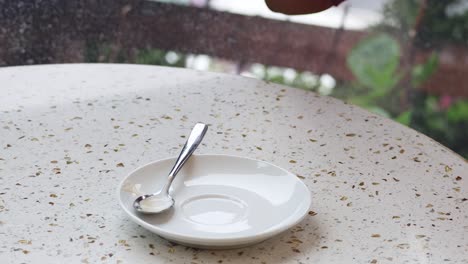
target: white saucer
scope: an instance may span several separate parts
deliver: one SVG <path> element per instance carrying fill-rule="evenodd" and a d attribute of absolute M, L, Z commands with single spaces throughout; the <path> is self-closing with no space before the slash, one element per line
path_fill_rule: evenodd
<path fill-rule="evenodd" d="M 193 155 L 177 176 L 171 188 L 171 195 L 175 201 L 174 207 L 167 212 L 155 215 L 146 215 L 138 213 L 133 209 L 132 204 L 136 197 L 142 194 L 152 193 L 160 189 L 166 180 L 167 174 L 175 163 L 175 158 L 157 161 L 151 163 L 137 169 L 128 175 L 119 186 L 119 199 L 121 206 L 134 222 L 155 233 L 171 241 L 189 246 L 207 248 L 225 248 L 240 247 L 260 242 L 280 233 L 295 225 L 302 220 L 309 210 L 311 199 L 309 190 L 295 175 L 274 165 L 261 161 L 240 157 L 221 155 Z"/>

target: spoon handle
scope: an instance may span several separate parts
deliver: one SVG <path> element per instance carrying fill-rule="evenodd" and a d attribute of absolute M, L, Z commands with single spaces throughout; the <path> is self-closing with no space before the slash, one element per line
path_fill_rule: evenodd
<path fill-rule="evenodd" d="M 167 182 L 162 191 L 167 194 L 172 183 L 175 177 L 180 170 L 193 153 L 198 146 L 202 140 L 208 128 L 206 124 L 201 123 L 197 123 L 193 128 L 184 146 L 168 176 Z"/>

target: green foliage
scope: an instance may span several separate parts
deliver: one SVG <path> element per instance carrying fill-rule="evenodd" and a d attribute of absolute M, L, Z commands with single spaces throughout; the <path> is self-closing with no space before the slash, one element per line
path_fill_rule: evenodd
<path fill-rule="evenodd" d="M 400 54 L 400 47 L 396 40 L 387 34 L 382 33 L 370 37 L 362 41 L 353 49 L 348 57 L 347 62 L 349 67 L 360 83 L 368 88 L 373 89 L 372 93 L 374 97 L 382 96 L 386 93 L 398 83 L 399 79 L 396 73 L 397 68 L 399 64 Z"/>
<path fill-rule="evenodd" d="M 276 67 L 267 66 L 258 64 L 255 64 L 254 69 L 251 69 L 255 76 L 268 82 L 271 82 L 288 85 L 297 88 L 305 90 L 316 90 L 320 84 L 318 76 L 313 74 L 309 72 L 298 72 L 291 69 L 287 69 Z M 293 78 L 287 78 L 285 74 L 286 70 L 293 71 Z"/>
<path fill-rule="evenodd" d="M 420 27 L 416 36 L 416 42 L 419 47 L 424 48 L 429 48 L 441 46 L 445 44 L 454 43 L 465 44 L 468 37 L 468 12 L 462 12 L 463 8 L 459 7 L 465 0 L 427 0 L 426 6 Z M 409 35 L 415 23 L 421 0 L 392 0 L 384 8 L 384 17 L 383 25 L 388 26 L 395 29 L 405 37 Z"/>
<path fill-rule="evenodd" d="M 380 107 L 376 106 L 370 106 L 366 108 L 368 109 L 366 110 L 369 110 L 371 112 L 387 118 L 391 118 L 390 114 L 384 109 Z"/>
<path fill-rule="evenodd" d="M 111 52 L 111 48 L 109 45 L 105 44 L 99 44 L 95 42 L 87 42 L 85 52 L 85 62 L 90 62 L 94 63 L 99 62 L 108 62 L 110 59 Z"/>
<path fill-rule="evenodd" d="M 455 103 L 447 110 L 447 117 L 449 121 L 450 122 L 454 123 L 459 122 L 468 122 L 468 101 L 459 101 Z M 468 131 L 464 131 L 467 133 L 467 137 L 468 135 Z"/>
<path fill-rule="evenodd" d="M 347 98 L 351 103 L 359 105 L 384 116 L 392 116 L 391 113 L 393 110 L 386 107 L 389 101 L 378 104 L 382 99 L 390 97 L 394 92 L 396 86 L 400 80 L 402 75 L 398 71 L 401 53 L 399 44 L 394 38 L 387 34 L 383 33 L 379 33 L 371 36 L 361 41 L 348 55 L 347 62 L 348 66 L 356 78 L 357 82 L 355 88 L 360 87 L 353 96 Z"/>
<path fill-rule="evenodd" d="M 413 117 L 411 126 L 421 132 L 435 139 L 463 156 L 468 157 L 468 139 L 467 135 L 468 127 L 468 102 L 460 100 L 445 110 L 441 109 L 438 103 L 438 97 L 433 96 L 429 96 L 422 101 L 422 104 L 413 110 L 415 113 Z"/>
<path fill-rule="evenodd" d="M 419 0 L 395 0 L 388 3 L 384 8 L 384 19 L 383 23 L 397 29 L 401 32 L 409 32 L 414 25 L 419 6 Z"/>
<path fill-rule="evenodd" d="M 426 47 L 439 46 L 449 43 L 453 43 L 466 44 L 466 40 L 468 39 L 468 27 L 466 26 L 468 23 L 468 12 L 456 13 L 463 9 L 459 6 L 465 1 L 461 0 L 428 0 L 426 13 L 421 24 L 423 25 L 419 31 L 417 38 L 419 44 Z"/>
<path fill-rule="evenodd" d="M 167 64 L 166 63 L 165 57 L 166 53 L 165 51 L 152 49 L 149 49 L 145 50 L 141 50 L 139 51 L 135 61 L 138 64 L 159 65 Z"/>
<path fill-rule="evenodd" d="M 185 67 L 185 58 L 186 57 L 174 52 L 169 52 L 157 49 L 147 49 L 145 50 L 140 50 L 135 60 L 135 63 L 139 64 L 158 65 L 178 67 Z M 168 56 L 172 55 L 173 59 L 169 61 Z"/>
<path fill-rule="evenodd" d="M 435 52 L 422 64 L 415 65 L 406 72 L 398 69 L 400 62 L 400 51 L 397 41 L 391 36 L 385 33 L 378 33 L 359 43 L 348 55 L 348 65 L 357 80 L 355 87 L 364 86 L 365 90 L 354 89 L 355 93 L 347 93 L 344 98 L 354 104 L 360 105 L 375 113 L 392 118 L 402 124 L 410 126 L 423 133 L 435 139 L 468 158 L 468 138 L 466 134 L 468 130 L 468 101 L 459 100 L 447 109 L 441 109 L 438 97 L 426 95 L 422 90 L 414 89 L 421 86 L 436 72 L 438 65 L 438 57 Z M 447 1 L 447 3 L 435 3 L 429 0 L 427 16 L 421 25 L 423 29 L 421 35 L 417 35 L 416 42 L 419 46 L 423 40 L 426 46 L 443 42 L 439 39 L 448 32 L 453 35 L 453 30 L 446 27 L 455 21 L 461 23 L 464 15 L 449 19 L 453 22 L 441 20 L 441 8 L 456 1 Z M 420 2 L 416 0 L 393 0 L 385 9 L 386 25 L 399 31 L 401 39 L 410 41 L 408 37 L 414 25 Z M 408 109 L 401 105 L 401 98 L 407 96 L 404 88 L 417 95 Z M 405 81 L 400 82 L 402 76 L 409 74 L 409 83 Z M 456 42 L 456 36 L 447 36 L 452 42 Z M 384 27 L 385 32 L 396 32 Z M 465 31 L 468 33 L 468 28 L 464 27 L 461 34 Z M 432 26 L 428 32 L 428 25 Z M 461 28 L 459 24 L 455 28 Z"/>
<path fill-rule="evenodd" d="M 426 63 L 414 66 L 411 73 L 412 77 L 412 84 L 414 87 L 418 87 L 422 85 L 436 70 L 438 65 L 438 58 L 436 54 L 432 53 L 428 60 L 427 59 Z"/>
<path fill-rule="evenodd" d="M 171 51 L 165 51 L 158 49 L 148 49 L 138 50 L 135 57 L 131 56 L 118 49 L 106 43 L 87 42 L 85 52 L 85 62 L 102 62 L 106 63 L 110 62 L 117 63 L 132 63 L 153 65 L 157 65 L 179 67 L 185 67 L 185 57 L 187 56 Z"/>
<path fill-rule="evenodd" d="M 398 116 L 394 119 L 398 122 L 404 125 L 409 126 L 411 121 L 411 119 L 412 111 L 407 111 L 403 112 Z"/>
<path fill-rule="evenodd" d="M 468 138 L 466 134 L 468 130 L 468 100 L 459 100 L 453 104 L 446 110 L 440 109 L 437 97 L 424 95 L 421 91 L 415 101 L 421 101 L 413 104 L 410 116 L 406 117 L 406 112 L 401 113 L 397 120 L 402 121 L 423 133 L 437 140 L 468 158 Z M 460 7 L 464 0 L 427 0 L 421 22 L 415 36 L 416 47 L 424 49 L 456 44 L 466 45 L 468 37 L 468 11 Z M 388 3 L 384 13 L 385 18 L 384 23 L 395 29 L 403 39 L 410 35 L 415 25 L 416 18 L 422 0 L 394 0 Z M 434 53 L 424 64 L 415 66 L 411 73 L 411 84 L 415 87 L 421 86 L 437 69 L 437 57 Z"/>

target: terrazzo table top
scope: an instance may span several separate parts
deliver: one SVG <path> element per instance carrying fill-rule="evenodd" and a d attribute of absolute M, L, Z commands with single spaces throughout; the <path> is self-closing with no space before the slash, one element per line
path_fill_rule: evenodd
<path fill-rule="evenodd" d="M 243 77 L 152 66 L 78 64 L 0 68 L 0 263 L 468 263 L 468 166 L 465 160 L 429 138 L 394 122 L 331 98 L 319 96 L 313 93 Z M 197 121 L 207 122 L 211 127 L 198 153 L 213 153 L 243 156 L 268 161 L 296 173 L 312 191 L 312 208 L 305 220 L 290 230 L 260 244 L 246 248 L 216 251 L 194 249 L 170 243 L 130 221 L 118 205 L 116 190 L 119 183 L 130 171 L 148 162 L 177 155 L 185 141 L 184 137 Z"/>

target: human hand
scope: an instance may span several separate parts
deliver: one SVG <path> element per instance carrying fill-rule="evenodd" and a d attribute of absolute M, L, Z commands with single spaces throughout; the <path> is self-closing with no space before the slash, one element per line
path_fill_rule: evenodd
<path fill-rule="evenodd" d="M 290 15 L 294 15 L 314 13 L 322 11 L 327 9 L 333 6 L 336 6 L 345 0 L 265 0 L 267 5 L 272 11 L 286 14 Z"/>

